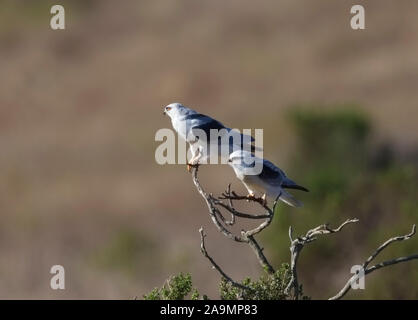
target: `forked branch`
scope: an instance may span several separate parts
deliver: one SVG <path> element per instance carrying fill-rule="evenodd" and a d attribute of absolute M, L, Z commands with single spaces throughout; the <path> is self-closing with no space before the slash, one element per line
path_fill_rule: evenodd
<path fill-rule="evenodd" d="M 209 260 L 213 267 L 213 268 L 217 270 L 224 279 L 232 285 L 240 289 L 252 291 L 252 289 L 235 281 L 225 273 L 222 269 L 213 259 L 207 252 L 205 244 L 205 238 L 206 236 L 202 227 L 199 230 L 201 241 L 201 251 L 204 256 Z"/>
<path fill-rule="evenodd" d="M 249 198 L 245 196 L 238 196 L 235 192 L 231 192 L 230 185 L 225 193 L 223 193 L 222 197 L 216 198 L 211 194 L 206 193 L 200 183 L 197 176 L 198 168 L 197 166 L 192 168 L 192 178 L 195 186 L 200 194 L 205 200 L 208 207 L 210 216 L 214 224 L 221 233 L 228 238 L 235 241 L 248 244 L 253 250 L 259 262 L 268 273 L 274 273 L 275 271 L 271 264 L 268 261 L 263 252 L 263 248 L 259 245 L 254 236 L 269 226 L 273 218 L 277 201 L 274 202 L 272 210 L 265 202 L 264 199 L 258 198 Z M 265 219 L 261 224 L 254 228 L 249 230 L 243 230 L 239 236 L 234 234 L 226 227 L 233 225 L 235 222 L 236 217 L 256 220 L 261 219 Z M 263 215 L 254 215 L 236 210 L 233 204 L 232 200 L 245 200 L 257 203 L 262 206 L 266 213 Z M 231 220 L 229 221 L 224 217 L 220 209 L 221 208 L 226 209 L 231 215 Z M 226 202 L 221 201 L 226 199 Z"/>
<path fill-rule="evenodd" d="M 391 260 L 384 261 L 373 266 L 368 267 L 371 262 L 385 249 L 391 244 L 395 242 L 408 240 L 414 236 L 416 232 L 416 225 L 414 224 L 410 233 L 402 236 L 393 237 L 389 239 L 377 248 L 373 254 L 369 256 L 366 260 L 362 265 L 362 271 L 355 274 L 349 279 L 341 290 L 334 296 L 328 299 L 332 300 L 336 300 L 340 299 L 347 294 L 348 291 L 352 288 L 352 284 L 358 281 L 360 278 L 365 276 L 381 268 L 400 263 L 409 261 L 414 259 L 418 259 L 418 254 L 414 254 L 409 256 L 396 258 Z"/>
<path fill-rule="evenodd" d="M 290 264 L 291 279 L 288 284 L 284 292 L 289 295 L 292 294 L 294 299 L 299 299 L 300 293 L 300 286 L 298 281 L 297 268 L 297 264 L 300 253 L 305 245 L 314 241 L 317 239 L 317 236 L 322 235 L 336 233 L 342 230 L 345 226 L 349 224 L 358 222 L 358 219 L 348 219 L 337 228 L 333 229 L 329 227 L 329 224 L 324 224 L 312 229 L 307 231 L 305 235 L 293 239 L 293 232 L 292 227 L 289 227 L 289 237 L 291 245 L 290 247 L 291 255 L 291 266 Z"/>
<path fill-rule="evenodd" d="M 214 224 L 223 235 L 232 240 L 242 243 L 247 243 L 253 250 L 260 264 L 269 274 L 273 274 L 275 271 L 263 252 L 263 248 L 259 245 L 254 236 L 258 234 L 269 226 L 274 216 L 275 208 L 277 204 L 277 198 L 271 209 L 263 198 L 250 198 L 246 196 L 241 196 L 232 191 L 230 184 L 221 197 L 215 197 L 211 194 L 207 194 L 202 187 L 197 177 L 198 166 L 194 166 L 191 171 L 194 184 L 202 197 L 204 198 L 209 210 L 209 214 Z M 340 232 L 346 225 L 358 222 L 358 219 L 348 219 L 335 229 L 329 227 L 328 223 L 309 230 L 302 236 L 294 238 L 292 227 L 289 227 L 290 250 L 291 254 L 290 268 L 291 278 L 285 290 L 285 294 L 294 299 L 299 299 L 301 294 L 300 285 L 298 281 L 297 265 L 300 254 L 305 245 L 316 240 L 318 236 Z M 418 254 L 398 258 L 382 262 L 373 266 L 369 267 L 369 265 L 378 255 L 390 245 L 395 242 L 407 240 L 414 236 L 416 232 L 416 227 L 414 224 L 411 232 L 403 236 L 394 237 L 389 239 L 376 249 L 374 253 L 367 258 L 362 265 L 362 272 L 358 272 L 349 279 L 341 290 L 334 296 L 330 298 L 331 300 L 340 299 L 351 289 L 352 284 L 359 280 L 359 278 L 387 266 L 409 261 L 414 259 L 418 259 Z M 205 245 L 205 235 L 201 227 L 199 231 L 201 239 L 201 252 L 210 262 L 223 278 L 234 286 L 243 290 L 254 290 L 235 281 L 225 273 L 222 269 L 207 252 Z M 253 220 L 265 220 L 255 228 L 248 230 L 242 230 L 239 236 L 233 233 L 227 228 L 235 224 L 237 218 L 241 218 Z M 254 214 L 238 211 L 234 206 L 233 201 L 244 201 L 242 200 L 250 201 L 259 204 L 264 210 L 265 214 Z M 229 221 L 224 216 L 221 209 L 225 210 L 232 215 Z"/>

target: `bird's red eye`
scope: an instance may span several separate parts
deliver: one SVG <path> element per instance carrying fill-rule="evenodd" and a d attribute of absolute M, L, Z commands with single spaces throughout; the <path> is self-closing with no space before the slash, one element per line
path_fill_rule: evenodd
<path fill-rule="evenodd" d="M 170 111 L 172 108 L 173 107 L 166 107 L 166 111 Z"/>

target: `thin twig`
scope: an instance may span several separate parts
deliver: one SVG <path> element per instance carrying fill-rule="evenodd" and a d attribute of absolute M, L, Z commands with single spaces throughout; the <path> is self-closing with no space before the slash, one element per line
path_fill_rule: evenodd
<path fill-rule="evenodd" d="M 342 230 L 345 226 L 349 224 L 358 222 L 358 219 L 348 219 L 337 228 L 333 229 L 329 227 L 329 224 L 324 224 L 312 229 L 308 230 L 304 236 L 298 237 L 295 240 L 293 237 L 293 232 L 292 227 L 289 227 L 289 237 L 291 245 L 290 247 L 291 255 L 291 264 L 290 268 L 291 274 L 291 279 L 288 284 L 284 292 L 289 295 L 291 290 L 293 289 L 293 297 L 295 300 L 299 299 L 300 293 L 300 286 L 298 282 L 297 268 L 297 264 L 299 257 L 301 251 L 305 245 L 314 241 L 315 241 L 317 236 L 327 234 L 336 233 Z"/>
<path fill-rule="evenodd" d="M 215 206 L 209 195 L 204 191 L 199 182 L 197 176 L 198 167 L 197 166 L 192 168 L 192 175 L 193 181 L 198 191 L 205 200 L 207 204 L 209 211 L 210 216 L 214 224 L 222 234 L 228 238 L 238 242 L 246 242 L 242 238 L 237 236 L 233 234 L 220 223 L 217 217 L 217 215 L 222 215 L 219 211 Z"/>
<path fill-rule="evenodd" d="M 263 252 L 264 249 L 261 247 L 252 235 L 248 235 L 250 236 L 247 236 L 248 243 L 254 251 L 261 265 L 262 265 L 264 270 L 271 274 L 275 273 L 274 269 L 265 256 Z"/>
<path fill-rule="evenodd" d="M 363 269 L 366 269 L 370 262 L 376 258 L 379 254 L 381 252 L 387 247 L 394 242 L 398 241 L 402 241 L 410 239 L 411 237 L 415 235 L 416 231 L 416 225 L 414 224 L 412 228 L 412 231 L 408 234 L 407 235 L 394 237 L 388 240 L 376 249 L 375 252 L 362 264 Z"/>
<path fill-rule="evenodd" d="M 270 215 L 268 214 L 251 214 L 243 213 L 238 211 L 234 208 L 228 205 L 217 199 L 213 199 L 216 205 L 218 205 L 227 210 L 231 213 L 232 217 L 238 217 L 250 219 L 265 219 L 270 217 Z"/>
<path fill-rule="evenodd" d="M 249 198 L 245 196 L 239 196 L 228 187 L 227 191 L 223 193 L 223 197 L 216 198 L 204 191 L 197 177 L 198 168 L 197 166 L 192 168 L 192 179 L 198 191 L 205 200 L 207 204 L 212 221 L 221 233 L 231 240 L 243 243 L 248 243 L 255 253 L 261 266 L 270 274 L 275 272 L 275 270 L 264 255 L 263 250 L 255 239 L 254 236 L 269 226 L 273 218 L 275 208 L 277 204 L 277 198 L 271 210 L 262 198 Z M 258 226 L 253 229 L 241 232 L 241 236 L 235 235 L 226 228 L 219 220 L 220 219 L 225 225 L 231 225 L 235 223 L 235 216 L 250 219 L 267 219 Z M 265 209 L 266 213 L 265 215 L 252 215 L 240 212 L 235 209 L 231 200 L 246 200 L 255 202 L 261 205 Z M 229 211 L 234 217 L 231 221 L 226 221 L 217 205 Z M 220 199 L 228 200 L 228 204 L 224 203 Z"/>
<path fill-rule="evenodd" d="M 205 240 L 204 240 L 206 236 L 202 227 L 199 230 L 201 241 L 201 251 L 204 256 L 209 260 L 213 267 L 215 269 L 220 273 L 223 278 L 234 286 L 241 289 L 246 290 L 253 291 L 253 289 L 244 285 L 241 284 L 235 281 L 225 273 L 222 269 L 213 259 L 207 252 L 205 245 Z"/>
<path fill-rule="evenodd" d="M 407 240 L 414 236 L 416 232 L 416 225 L 414 224 L 410 233 L 402 236 L 393 237 L 389 239 L 376 249 L 374 253 L 368 257 L 362 265 L 363 269 L 363 272 L 354 274 L 346 283 L 342 289 L 334 296 L 328 299 L 331 300 L 336 300 L 340 299 L 347 294 L 347 293 L 351 288 L 353 283 L 355 283 L 360 277 L 371 273 L 381 268 L 392 265 L 408 261 L 415 259 L 418 259 L 418 254 L 411 255 L 406 257 L 401 257 L 390 260 L 384 261 L 380 263 L 368 268 L 368 265 L 386 248 L 392 243 L 399 241 Z"/>
<path fill-rule="evenodd" d="M 229 225 L 231 225 L 231 226 L 235 224 L 236 216 L 236 215 L 231 213 L 231 220 L 229 222 L 225 222 Z M 231 195 L 231 183 L 229 183 L 226 191 L 227 195 Z M 228 201 L 229 207 L 235 210 L 232 200 L 233 199 L 229 199 Z"/>
<path fill-rule="evenodd" d="M 237 200 L 245 200 L 258 203 L 269 210 L 267 205 L 265 199 L 258 197 L 243 196 L 239 195 L 233 191 L 229 194 L 225 193 L 222 193 L 222 196 L 218 198 L 220 199 Z"/>

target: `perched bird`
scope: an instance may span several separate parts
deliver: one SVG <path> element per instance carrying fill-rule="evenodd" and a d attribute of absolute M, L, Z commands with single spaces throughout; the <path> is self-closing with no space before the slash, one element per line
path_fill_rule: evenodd
<path fill-rule="evenodd" d="M 249 193 L 248 197 L 255 197 L 255 192 L 257 191 L 261 193 L 264 200 L 268 197 L 276 200 L 277 198 L 289 205 L 295 207 L 299 207 L 303 205 L 300 201 L 294 198 L 291 194 L 284 190 L 285 188 L 290 189 L 295 189 L 308 192 L 307 189 L 297 184 L 286 176 L 284 172 L 269 161 L 267 160 L 256 157 L 250 152 L 243 150 L 238 150 L 230 154 L 228 163 L 234 170 L 237 177 L 244 185 L 247 189 Z M 261 173 L 254 172 L 254 168 L 257 164 L 261 166 L 262 164 L 262 169 Z"/>
<path fill-rule="evenodd" d="M 227 162 L 231 153 L 236 150 L 247 149 L 254 151 L 256 149 L 252 144 L 254 138 L 250 136 L 239 133 L 239 132 L 224 126 L 222 123 L 208 116 L 199 113 L 179 103 L 173 103 L 166 106 L 163 113 L 171 118 L 172 125 L 175 130 L 185 141 L 189 143 L 192 156 L 188 164 L 188 170 L 190 171 L 191 167 L 203 162 L 207 161 L 210 155 L 210 145 L 218 145 L 218 154 L 225 163 Z M 215 141 L 211 141 L 211 129 L 218 130 L 219 135 Z M 205 137 L 201 138 L 201 133 L 205 133 Z M 227 150 L 223 153 L 220 151 Z M 235 140 L 233 135 L 236 135 Z"/>

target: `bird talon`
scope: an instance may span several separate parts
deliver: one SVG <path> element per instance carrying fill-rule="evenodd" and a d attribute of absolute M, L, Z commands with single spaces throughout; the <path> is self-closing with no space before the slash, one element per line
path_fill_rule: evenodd
<path fill-rule="evenodd" d="M 251 193 L 247 195 L 247 201 L 253 200 L 256 199 L 255 194 L 253 193 Z"/>
<path fill-rule="evenodd" d="M 194 164 L 192 163 L 188 163 L 187 166 L 187 171 L 190 172 L 192 171 L 192 168 L 198 168 L 199 166 L 199 164 L 198 163 Z"/>

